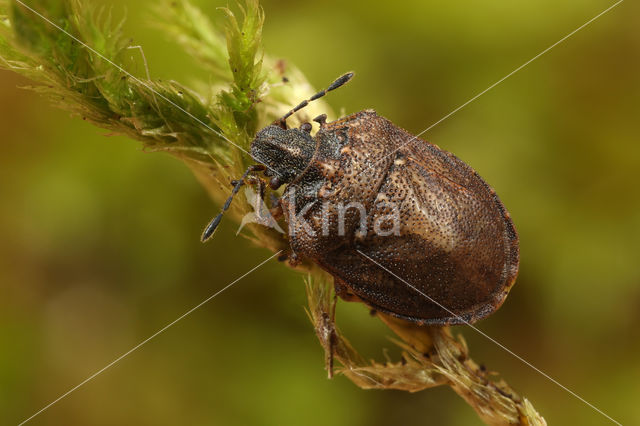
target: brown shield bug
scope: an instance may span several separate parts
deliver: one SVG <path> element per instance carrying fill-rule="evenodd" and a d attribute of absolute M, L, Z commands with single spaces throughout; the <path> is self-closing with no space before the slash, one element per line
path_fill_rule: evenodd
<path fill-rule="evenodd" d="M 354 74 L 348 73 L 339 78 L 326 89 L 299 104 L 280 119 L 258 132 L 251 146 L 251 155 L 259 164 L 250 167 L 234 185 L 231 196 L 203 233 L 203 242 L 212 235 L 234 196 L 250 174 L 262 171 L 272 189 L 287 185 L 277 204 L 287 223 L 292 261 L 302 257 L 310 259 L 333 276 L 336 293 L 346 300 L 360 300 L 374 309 L 407 320 L 423 324 L 451 324 L 470 323 L 489 315 L 501 306 L 517 276 L 519 261 L 518 237 L 510 217 L 494 190 L 469 166 L 455 156 L 426 141 L 417 138 L 369 109 L 329 123 L 324 115 L 315 118 L 321 127 L 313 137 L 310 123 L 304 123 L 299 128 L 287 129 L 286 119 L 312 101 L 345 84 Z"/>

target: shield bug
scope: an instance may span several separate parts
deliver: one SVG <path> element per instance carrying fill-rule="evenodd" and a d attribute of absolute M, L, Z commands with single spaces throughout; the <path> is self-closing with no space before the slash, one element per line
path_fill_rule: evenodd
<path fill-rule="evenodd" d="M 251 145 L 251 156 L 258 164 L 250 167 L 238 181 L 219 215 L 215 217 L 203 233 L 203 242 L 212 235 L 234 196 L 251 175 L 261 172 L 273 191 L 286 184 L 284 193 L 277 204 L 287 224 L 292 259 L 309 258 L 333 276 L 336 293 L 344 299 L 362 301 L 375 310 L 421 324 L 456 324 L 474 322 L 492 313 L 501 306 L 517 276 L 519 261 L 518 237 L 509 214 L 492 188 L 469 166 L 452 154 L 412 135 L 371 110 L 365 110 L 327 123 L 325 114 L 314 119 L 321 127 L 312 137 L 310 123 L 304 123 L 298 128 L 287 128 L 286 119 L 310 102 L 345 84 L 354 74 L 348 73 L 334 81 L 328 88 L 302 102 L 278 120 L 258 132 Z"/>

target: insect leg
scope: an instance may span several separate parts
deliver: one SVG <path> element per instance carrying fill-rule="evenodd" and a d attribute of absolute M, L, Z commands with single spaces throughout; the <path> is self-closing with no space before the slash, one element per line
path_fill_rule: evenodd
<path fill-rule="evenodd" d="M 239 191 L 242 186 L 246 183 L 245 180 L 250 173 L 265 170 L 265 165 L 256 164 L 248 167 L 239 180 L 233 182 L 234 187 L 230 195 L 224 204 L 219 214 L 213 218 L 202 233 L 201 240 L 203 242 L 207 241 L 215 232 L 221 220 L 223 215 L 229 208 L 234 197 Z"/>
<path fill-rule="evenodd" d="M 358 302 L 362 300 L 359 297 L 349 291 L 349 286 L 343 281 L 335 277 L 334 278 L 334 288 L 335 294 L 345 301 L 350 302 Z"/>

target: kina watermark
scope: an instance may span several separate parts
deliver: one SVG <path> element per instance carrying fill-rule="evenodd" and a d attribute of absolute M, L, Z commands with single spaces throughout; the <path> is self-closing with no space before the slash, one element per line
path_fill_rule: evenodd
<path fill-rule="evenodd" d="M 289 191 L 274 203 L 276 207 L 268 208 L 260 194 L 250 187 L 245 187 L 244 194 L 248 203 L 251 207 L 252 211 L 244 215 L 236 235 L 248 224 L 253 223 L 273 229 L 280 233 L 285 234 L 276 217 L 283 216 L 289 227 L 288 232 L 290 236 L 294 236 L 298 233 L 303 232 L 311 237 L 344 236 L 354 234 L 359 240 L 371 235 L 382 237 L 401 236 L 401 230 L 400 207 L 397 203 L 382 199 L 378 199 L 368 206 L 361 202 L 353 201 L 348 202 L 340 201 L 333 202 L 325 199 L 321 202 L 316 199 L 308 202 L 301 202 L 294 191 Z"/>

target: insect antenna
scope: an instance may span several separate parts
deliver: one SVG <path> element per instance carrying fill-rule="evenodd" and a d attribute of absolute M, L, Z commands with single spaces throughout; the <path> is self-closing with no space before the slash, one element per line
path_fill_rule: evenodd
<path fill-rule="evenodd" d="M 264 170 L 266 166 L 258 165 L 249 166 L 240 179 L 232 182 L 234 185 L 232 192 L 224 204 L 219 214 L 213 218 L 203 231 L 201 238 L 201 242 L 206 242 L 215 232 L 224 214 L 229 208 L 234 197 L 245 183 L 245 179 L 251 172 Z"/>
<path fill-rule="evenodd" d="M 322 97 L 326 95 L 327 93 L 340 87 L 346 83 L 355 75 L 352 71 L 341 76 L 334 81 L 328 88 L 317 93 L 308 99 L 303 101 L 283 116 L 273 123 L 286 129 L 286 119 L 292 115 L 296 112 L 306 107 L 309 103 Z"/>

